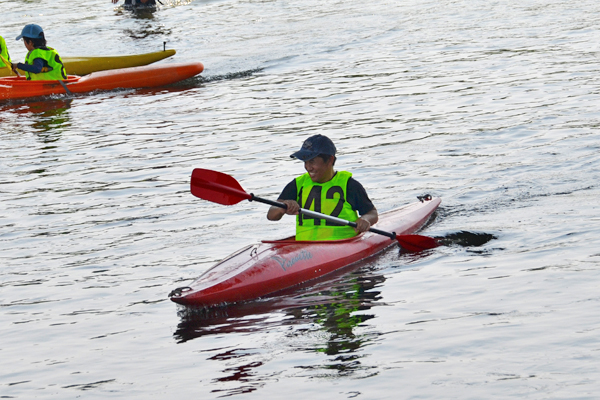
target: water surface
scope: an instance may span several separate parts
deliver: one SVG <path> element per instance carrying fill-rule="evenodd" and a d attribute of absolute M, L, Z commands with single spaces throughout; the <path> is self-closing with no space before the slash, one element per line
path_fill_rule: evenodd
<path fill-rule="evenodd" d="M 134 13 L 107 2 L 2 1 L 3 28 L 13 60 L 24 60 L 26 49 L 13 39 L 28 22 L 42 24 L 50 44 L 64 56 L 130 54 L 176 48 L 177 56 L 163 62 L 201 61 L 206 65 L 202 76 L 167 89 L 119 91 L 0 104 L 0 183 L 0 396 L 11 398 L 171 398 L 175 396 L 303 399 L 310 398 L 419 399 L 543 398 L 596 399 L 599 389 L 599 244 L 598 45 L 596 25 L 600 7 L 596 2 L 383 1 L 379 2 L 255 1 L 167 1 L 154 12 Z M 173 288 L 187 284 L 227 254 L 258 240 L 280 238 L 293 232 L 293 220 L 272 223 L 265 220 L 266 206 L 246 202 L 229 208 L 196 199 L 188 191 L 192 168 L 209 168 L 231 174 L 250 192 L 273 200 L 287 182 L 302 172 L 302 165 L 289 158 L 306 137 L 318 133 L 329 135 L 339 148 L 338 167 L 354 172 L 381 212 L 404 204 L 427 192 L 444 200 L 435 220 L 423 233 L 442 236 L 463 230 L 492 234 L 497 238 L 479 247 L 448 246 L 418 255 L 401 254 L 394 248 L 340 276 L 282 296 L 200 314 L 179 309 L 166 296 Z"/>

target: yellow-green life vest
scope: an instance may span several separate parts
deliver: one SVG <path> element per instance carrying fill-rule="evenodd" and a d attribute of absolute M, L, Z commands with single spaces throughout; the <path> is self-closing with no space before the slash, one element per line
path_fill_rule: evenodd
<path fill-rule="evenodd" d="M 298 202 L 301 208 L 329 215 L 353 222 L 358 219 L 358 214 L 347 201 L 347 184 L 352 174 L 345 171 L 338 171 L 330 181 L 322 184 L 313 182 L 307 172 L 296 179 L 296 183 L 298 195 Z M 335 225 L 322 219 L 313 219 L 299 213 L 296 220 L 296 241 L 337 240 L 356 236 L 356 231 L 352 227 Z"/>
<path fill-rule="evenodd" d="M 4 59 L 5 59 L 10 62 L 11 61 L 6 44 L 5 40 L 0 36 L 0 53 Z M 0 68 L 4 68 L 8 66 L 3 62 L 1 58 L 0 59 Z"/>
<path fill-rule="evenodd" d="M 41 73 L 33 73 L 27 72 L 26 75 L 28 80 L 64 80 L 68 78 L 62 61 L 59 55 L 54 49 L 48 47 L 45 49 L 37 48 L 29 52 L 26 57 L 25 63 L 32 66 L 35 59 L 40 58 L 44 60 L 44 66 Z"/>

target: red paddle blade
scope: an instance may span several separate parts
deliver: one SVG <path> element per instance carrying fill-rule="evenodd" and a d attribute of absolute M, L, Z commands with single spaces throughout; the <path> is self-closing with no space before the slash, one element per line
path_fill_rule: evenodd
<path fill-rule="evenodd" d="M 195 168 L 191 177 L 191 193 L 195 196 L 213 202 L 224 205 L 233 205 L 238 203 L 243 200 L 251 200 L 251 195 L 245 192 L 237 180 L 229 175 L 217 171 Z"/>
<path fill-rule="evenodd" d="M 434 248 L 440 245 L 435 238 L 419 235 L 397 235 L 396 238 L 399 243 L 401 247 L 409 252 L 417 252 Z"/>

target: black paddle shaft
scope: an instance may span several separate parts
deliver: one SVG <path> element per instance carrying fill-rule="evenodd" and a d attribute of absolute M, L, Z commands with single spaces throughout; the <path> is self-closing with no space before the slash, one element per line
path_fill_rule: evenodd
<path fill-rule="evenodd" d="M 311 211 L 306 209 L 300 208 L 299 212 L 312 218 L 319 219 L 324 219 L 337 224 L 341 226 L 350 226 L 356 229 L 357 223 L 349 221 L 335 217 Z M 287 209 L 287 204 L 279 202 L 261 198 L 254 195 L 255 194 L 250 193 L 250 197 L 249 201 L 255 201 L 259 202 L 280 208 Z M 371 227 L 368 231 L 375 233 L 388 237 L 392 239 L 397 240 L 397 233 L 384 231 Z"/>

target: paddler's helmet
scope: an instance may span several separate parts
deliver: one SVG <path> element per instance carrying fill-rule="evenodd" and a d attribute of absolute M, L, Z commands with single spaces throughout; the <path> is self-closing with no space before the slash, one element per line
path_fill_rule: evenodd
<path fill-rule="evenodd" d="M 17 39 L 15 40 L 19 40 L 24 37 L 30 39 L 42 39 L 44 38 L 44 34 L 43 30 L 40 25 L 34 24 L 28 24 L 23 28 L 21 34 L 15 38 Z"/>
<path fill-rule="evenodd" d="M 319 134 L 312 136 L 305 140 L 300 150 L 289 156 L 292 158 L 296 158 L 302 161 L 307 161 L 312 159 L 322 154 L 327 155 L 335 156 L 336 152 L 336 148 L 332 141 L 327 137 L 323 135 Z"/>

